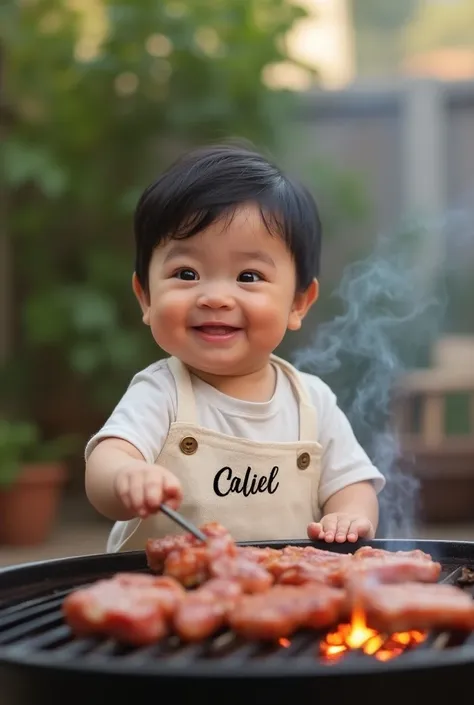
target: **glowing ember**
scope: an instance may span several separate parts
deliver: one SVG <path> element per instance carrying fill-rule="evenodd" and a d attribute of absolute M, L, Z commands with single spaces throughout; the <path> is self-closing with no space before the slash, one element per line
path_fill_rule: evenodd
<path fill-rule="evenodd" d="M 427 634 L 415 630 L 407 632 L 395 633 L 389 636 L 381 634 L 374 630 L 367 627 L 364 612 L 359 609 L 355 609 L 350 624 L 342 624 L 334 631 L 327 634 L 325 640 L 321 645 L 321 655 L 325 661 L 331 662 L 338 660 L 351 650 L 359 650 L 368 655 L 374 656 L 378 661 L 388 661 L 400 655 L 403 651 L 424 641 Z"/>
<path fill-rule="evenodd" d="M 280 638 L 279 637 L 278 642 L 281 647 L 287 648 L 289 647 L 291 642 L 286 638 Z"/>

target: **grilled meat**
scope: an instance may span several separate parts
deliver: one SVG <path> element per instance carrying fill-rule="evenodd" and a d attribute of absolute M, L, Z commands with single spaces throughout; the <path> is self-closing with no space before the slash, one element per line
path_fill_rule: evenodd
<path fill-rule="evenodd" d="M 341 573 L 342 567 L 337 564 L 325 563 L 317 564 L 313 564 L 303 561 L 298 561 L 288 565 L 284 570 L 282 570 L 275 581 L 279 584 L 296 585 L 300 585 L 308 583 L 316 583 L 328 585 L 339 586 L 341 582 Z M 283 567 L 281 563 L 280 568 Z"/>
<path fill-rule="evenodd" d="M 262 594 L 246 595 L 241 598 L 228 616 L 229 626 L 238 634 L 249 639 L 273 640 L 282 637 L 288 637 L 301 627 L 318 629 L 329 626 L 337 622 L 345 607 L 346 599 L 344 591 L 322 585 L 308 584 L 303 586 L 276 585 L 268 592 Z"/>
<path fill-rule="evenodd" d="M 372 558 L 383 558 L 392 559 L 397 557 L 410 558 L 417 560 L 433 561 L 432 556 L 418 549 L 406 551 L 396 551 L 394 552 L 368 546 L 363 546 L 355 551 L 354 556 L 356 560 Z"/>
<path fill-rule="evenodd" d="M 218 558 L 212 561 L 210 565 L 210 572 L 213 577 L 231 580 L 237 582 L 245 593 L 253 593 L 264 592 L 270 588 L 273 583 L 273 579 L 269 572 L 260 564 L 246 558 L 244 554 L 236 557 L 224 556 Z"/>
<path fill-rule="evenodd" d="M 152 643 L 168 634 L 168 625 L 178 604 L 185 596 L 185 591 L 182 585 L 169 577 L 158 577 L 136 574 L 120 573 L 110 579 L 101 580 L 87 587 L 77 589 L 66 597 L 63 603 L 63 612 L 65 620 L 75 634 L 80 636 L 97 635 L 113 638 L 137 646 Z"/>
<path fill-rule="evenodd" d="M 145 548 L 148 566 L 152 572 L 159 573 L 164 569 L 166 559 L 173 551 L 178 551 L 192 547 L 201 547 L 204 545 L 193 534 L 189 533 L 181 534 L 171 535 L 156 539 L 149 539 L 146 544 Z M 221 525 L 216 522 L 211 522 L 200 527 L 202 532 L 210 539 L 208 546 L 212 545 L 215 551 L 225 546 L 230 550 L 230 545 L 234 545 L 233 540 L 228 531 Z"/>
<path fill-rule="evenodd" d="M 442 629 L 468 631 L 474 630 L 474 603 L 471 597 L 456 586 L 445 584 L 423 584 L 414 582 L 401 584 L 385 585 L 373 585 L 359 589 L 352 593 L 351 598 L 366 613 L 368 625 L 381 632 L 388 633 L 416 630 Z"/>
<path fill-rule="evenodd" d="M 405 557 L 396 553 L 392 558 L 386 556 L 355 560 L 341 568 L 340 575 L 340 583 L 344 585 L 355 580 L 365 580 L 366 582 L 388 584 L 410 582 L 435 583 L 439 578 L 442 568 L 441 564 L 430 560 L 409 557 Z"/>
<path fill-rule="evenodd" d="M 310 546 L 286 546 L 280 549 L 237 546 L 228 531 L 221 524 L 209 523 L 200 528 L 209 537 L 205 544 L 190 534 L 174 535 L 148 541 L 146 545 L 147 563 L 152 572 L 163 572 L 162 576 L 121 573 L 112 578 L 75 591 L 65 599 L 63 606 L 64 618 L 76 635 L 102 635 L 135 645 L 150 644 L 173 631 L 184 641 L 196 641 L 206 638 L 225 626 L 249 639 L 274 639 L 287 636 L 301 628 L 322 628 L 332 626 L 343 618 L 348 618 L 355 605 L 363 609 L 374 628 L 389 632 L 440 627 L 463 629 L 474 629 L 474 602 L 457 587 L 436 585 L 442 566 L 421 550 L 391 552 L 366 546 L 360 548 L 353 554 L 340 554 Z"/>
<path fill-rule="evenodd" d="M 457 580 L 457 585 L 470 585 L 474 584 L 474 569 L 470 568 L 466 566 L 462 566 L 461 573 Z"/>
<path fill-rule="evenodd" d="M 239 584 L 235 581 L 216 578 L 210 580 L 196 589 L 188 593 L 183 601 L 178 604 L 173 620 L 174 629 L 179 637 L 184 641 L 199 641 L 209 637 L 225 625 L 228 613 L 237 603 L 242 594 L 242 590 Z"/>

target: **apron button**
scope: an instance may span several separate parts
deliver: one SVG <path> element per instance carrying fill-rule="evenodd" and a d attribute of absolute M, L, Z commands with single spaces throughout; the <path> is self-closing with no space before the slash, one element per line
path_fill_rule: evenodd
<path fill-rule="evenodd" d="M 298 468 L 302 470 L 307 469 L 310 464 L 310 456 L 308 452 L 303 452 L 298 456 L 297 461 Z"/>
<path fill-rule="evenodd" d="M 180 448 L 183 453 L 187 455 L 190 455 L 195 453 L 198 447 L 198 443 L 196 439 L 190 436 L 182 439 L 180 443 Z"/>

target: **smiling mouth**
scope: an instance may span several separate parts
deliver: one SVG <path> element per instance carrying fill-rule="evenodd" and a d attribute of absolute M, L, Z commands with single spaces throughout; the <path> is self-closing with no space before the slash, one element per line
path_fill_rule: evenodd
<path fill-rule="evenodd" d="M 201 326 L 194 326 L 193 329 L 197 331 L 206 335 L 213 336 L 227 336 L 240 330 L 239 328 L 231 326 L 221 325 L 203 325 Z"/>

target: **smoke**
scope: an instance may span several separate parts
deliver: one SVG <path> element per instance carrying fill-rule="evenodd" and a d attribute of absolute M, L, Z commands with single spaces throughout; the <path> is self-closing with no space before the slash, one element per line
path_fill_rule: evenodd
<path fill-rule="evenodd" d="M 401 374 L 419 361 L 439 332 L 445 304 L 439 290 L 427 287 L 420 275 L 420 262 L 415 252 L 417 242 L 413 232 L 407 240 L 402 237 L 380 238 L 373 252 L 364 260 L 350 264 L 344 271 L 340 284 L 333 295 L 339 299 L 341 313 L 332 320 L 320 324 L 311 343 L 295 353 L 294 366 L 321 377 L 337 395 L 339 405 L 346 414 L 359 441 L 375 465 L 385 476 L 387 484 L 380 496 L 380 531 L 386 537 L 413 537 L 418 510 L 418 484 L 413 474 L 402 469 L 400 443 L 394 428 L 391 414 L 394 389 Z M 404 458 L 404 467 L 410 459 Z"/>

